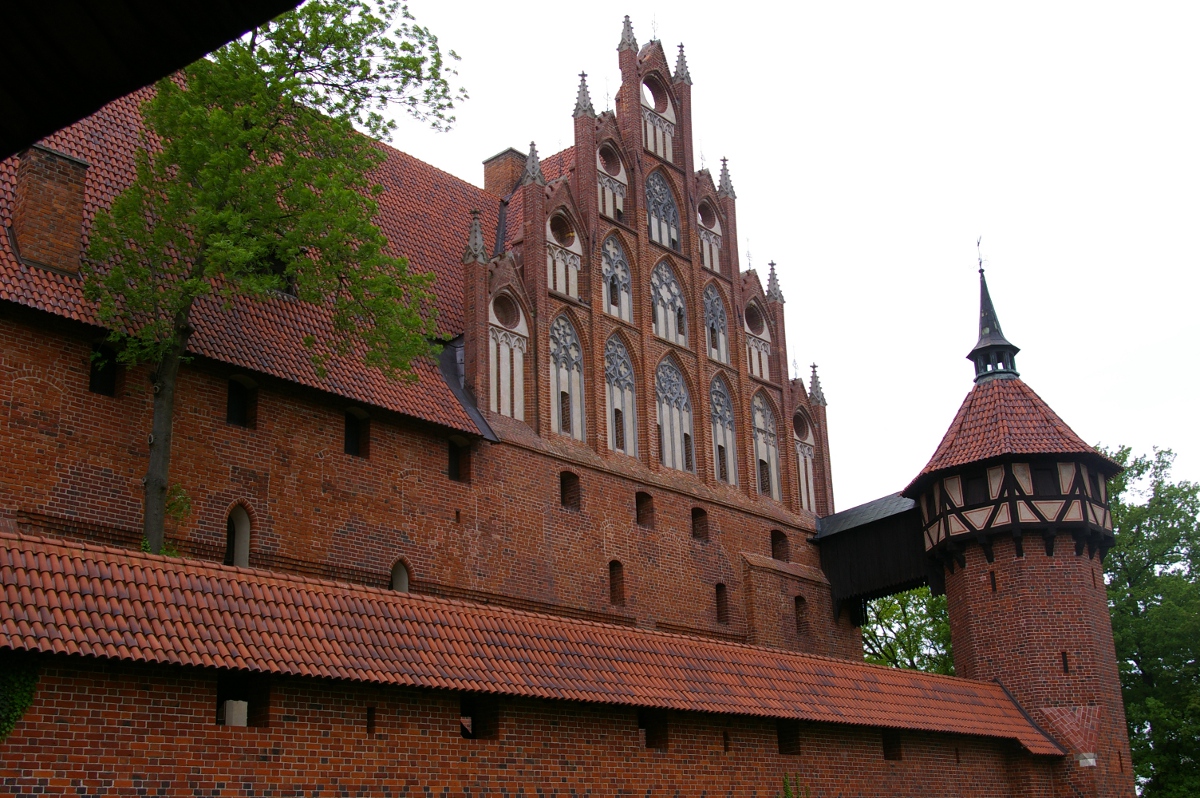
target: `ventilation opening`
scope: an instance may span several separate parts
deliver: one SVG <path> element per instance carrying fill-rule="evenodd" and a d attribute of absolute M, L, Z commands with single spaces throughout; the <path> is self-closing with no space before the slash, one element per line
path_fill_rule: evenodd
<path fill-rule="evenodd" d="M 559 400 L 560 422 L 560 430 L 563 434 L 572 435 L 571 403 L 569 391 L 560 391 Z"/>
<path fill-rule="evenodd" d="M 345 412 L 344 421 L 344 454 L 364 458 L 369 458 L 370 438 L 370 422 L 365 412 L 358 409 L 350 409 Z"/>
<path fill-rule="evenodd" d="M 637 492 L 635 497 L 636 505 L 636 520 L 638 525 L 649 529 L 653 529 L 655 524 L 655 515 L 653 498 L 649 493 L 643 492 Z"/>
<path fill-rule="evenodd" d="M 802 441 L 808 438 L 809 425 L 807 421 L 801 413 L 796 413 L 793 417 L 793 428 L 795 436 Z"/>
<path fill-rule="evenodd" d="M 661 710 L 643 709 L 638 711 L 638 729 L 644 731 L 645 745 L 648 749 L 666 750 L 668 746 L 668 717 L 666 712 Z"/>
<path fill-rule="evenodd" d="M 721 482 L 729 483 L 729 478 L 727 456 L 725 445 L 718 445 L 717 449 L 718 455 L 718 477 Z"/>
<path fill-rule="evenodd" d="M 758 459 L 758 490 L 760 494 L 770 496 L 772 492 L 771 489 L 771 476 L 769 463 L 763 459 Z"/>
<path fill-rule="evenodd" d="M 257 404 L 257 390 L 253 383 L 244 377 L 234 377 L 229 380 L 227 398 L 227 415 L 226 420 L 228 424 L 252 429 L 256 428 Z"/>
<path fill-rule="evenodd" d="M 500 324 L 506 328 L 513 329 L 517 327 L 520 320 L 520 312 L 514 300 L 506 294 L 500 294 L 495 297 L 492 304 L 493 312 Z"/>
<path fill-rule="evenodd" d="M 621 163 L 618 155 L 612 147 L 605 145 L 600 148 L 599 153 L 601 164 L 605 171 L 610 175 L 615 176 L 619 174 L 621 170 Z"/>
<path fill-rule="evenodd" d="M 798 721 L 790 720 L 777 720 L 777 732 L 778 754 L 788 756 L 796 756 L 801 753 L 800 734 L 800 725 Z"/>
<path fill-rule="evenodd" d="M 93 351 L 90 359 L 89 380 L 89 392 L 112 397 L 118 394 L 118 381 L 120 370 L 115 351 L 105 346 L 97 346 Z"/>
<path fill-rule="evenodd" d="M 550 232 L 555 242 L 560 246 L 566 248 L 570 247 L 574 243 L 575 237 L 575 233 L 569 221 L 563 215 L 555 215 L 550 222 Z"/>
<path fill-rule="evenodd" d="M 464 482 L 470 482 L 470 444 L 464 439 L 453 439 L 448 440 L 448 455 L 447 476 L 451 481 Z"/>
<path fill-rule="evenodd" d="M 745 322 L 748 330 L 753 334 L 757 336 L 761 336 L 765 330 L 765 321 L 762 313 L 755 304 L 748 304 L 745 309 Z"/>
<path fill-rule="evenodd" d="M 1064 674 L 1070 674 L 1070 667 L 1068 653 L 1065 651 L 1061 651 L 1062 670 Z"/>
<path fill-rule="evenodd" d="M 997 583 L 996 576 L 994 570 L 989 572 L 991 592 L 996 593 L 998 588 L 997 587 Z"/>
<path fill-rule="evenodd" d="M 709 536 L 708 515 L 704 509 L 700 508 L 693 508 L 691 512 L 692 520 L 692 537 L 699 540 L 708 540 Z"/>
<path fill-rule="evenodd" d="M 375 706 L 368 706 L 366 709 L 366 733 L 368 738 L 374 738 L 376 734 L 376 725 L 377 711 Z"/>
<path fill-rule="evenodd" d="M 270 702 L 270 683 L 266 677 L 238 673 L 222 675 L 218 677 L 216 711 L 216 725 L 245 727 L 243 726 L 264 727 L 269 726 Z"/>
<path fill-rule="evenodd" d="M 560 503 L 563 508 L 570 510 L 576 511 L 580 510 L 581 489 L 579 476 L 572 472 L 566 471 L 560 472 Z"/>
<path fill-rule="evenodd" d="M 495 700 L 473 696 L 464 696 L 460 702 L 460 735 L 466 739 L 494 739 L 498 737 L 499 723 L 499 716 L 498 705 Z"/>
<path fill-rule="evenodd" d="M 403 561 L 399 561 L 392 567 L 391 578 L 391 589 L 401 592 L 409 593 L 410 587 L 411 574 L 407 565 Z"/>
<path fill-rule="evenodd" d="M 1032 479 L 1035 495 L 1042 496 L 1056 496 L 1060 494 L 1060 490 L 1057 475 L 1057 470 L 1053 468 L 1041 467 L 1036 467 L 1032 469 Z"/>
<path fill-rule="evenodd" d="M 968 474 L 964 481 L 964 498 L 966 506 L 978 505 L 987 503 L 990 499 L 986 475 L 983 473 Z"/>
<path fill-rule="evenodd" d="M 731 751 L 732 745 L 731 735 L 730 730 L 726 729 L 722 731 L 722 742 L 723 752 L 728 753 Z"/>
<path fill-rule="evenodd" d="M 236 504 L 231 510 L 227 518 L 227 533 L 225 553 L 223 563 L 227 565 L 242 567 L 249 567 L 250 538 L 251 526 L 249 517 L 244 507 Z"/>
<path fill-rule="evenodd" d="M 717 622 L 724 625 L 729 623 L 728 591 L 726 585 L 718 583 L 715 587 L 715 598 Z"/>
<path fill-rule="evenodd" d="M 609 600 L 612 605 L 619 606 L 625 606 L 625 590 L 623 566 L 621 562 L 614 560 L 609 563 Z"/>
<path fill-rule="evenodd" d="M 899 761 L 903 759 L 902 744 L 902 739 L 900 733 L 896 731 L 886 730 L 882 732 L 882 742 L 884 760 Z"/>
<path fill-rule="evenodd" d="M 961 764 L 961 760 L 960 749 L 956 746 L 954 750 L 955 756 L 955 760 L 956 764 Z"/>
<path fill-rule="evenodd" d="M 786 534 L 779 530 L 772 530 L 770 534 L 771 556 L 773 559 L 784 562 L 790 562 L 790 545 L 789 540 Z"/>

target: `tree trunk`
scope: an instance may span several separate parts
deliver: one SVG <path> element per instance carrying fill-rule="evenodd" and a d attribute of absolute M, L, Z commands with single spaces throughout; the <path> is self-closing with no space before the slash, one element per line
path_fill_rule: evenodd
<path fill-rule="evenodd" d="M 169 475 L 176 385 L 181 363 L 192 330 L 186 322 L 178 326 L 175 340 L 153 375 L 153 413 L 152 430 L 149 440 L 149 465 L 144 481 L 145 488 L 143 532 L 151 553 L 162 553 L 165 531 L 165 520 L 169 487 Z"/>

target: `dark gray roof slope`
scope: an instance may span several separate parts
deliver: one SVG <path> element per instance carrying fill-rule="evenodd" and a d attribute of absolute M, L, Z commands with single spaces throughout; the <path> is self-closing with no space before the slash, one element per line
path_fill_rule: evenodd
<path fill-rule="evenodd" d="M 899 494 L 894 493 L 841 512 L 818 519 L 817 526 L 817 538 L 824 538 L 846 530 L 861 526 L 909 511 L 915 507 L 914 501 Z"/>

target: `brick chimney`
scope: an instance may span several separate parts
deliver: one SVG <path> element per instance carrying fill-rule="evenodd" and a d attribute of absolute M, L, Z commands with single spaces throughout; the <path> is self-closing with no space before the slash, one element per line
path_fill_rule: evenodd
<path fill-rule="evenodd" d="M 511 147 L 484 161 L 484 191 L 499 197 L 506 197 L 512 193 L 521 177 L 525 166 L 526 154 Z"/>
<path fill-rule="evenodd" d="M 21 154 L 17 174 L 13 223 L 13 232 L 21 259 L 29 263 L 71 273 L 78 273 L 80 266 L 85 182 L 88 166 L 86 162 L 36 144 Z"/>

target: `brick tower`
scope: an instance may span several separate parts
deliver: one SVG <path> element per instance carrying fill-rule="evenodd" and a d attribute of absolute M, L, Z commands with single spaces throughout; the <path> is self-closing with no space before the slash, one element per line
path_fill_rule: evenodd
<path fill-rule="evenodd" d="M 981 268 L 980 338 L 968 357 L 975 364 L 975 383 L 930 462 L 903 493 L 920 507 L 926 551 L 943 564 L 957 676 L 1000 682 L 1026 711 L 1070 753 L 1055 768 L 1055 796 L 1131 796 L 1134 784 L 1101 560 L 1114 542 L 1105 481 L 1120 469 L 1081 439 L 1019 377 L 1014 360 L 1018 350 L 1002 333 Z"/>

